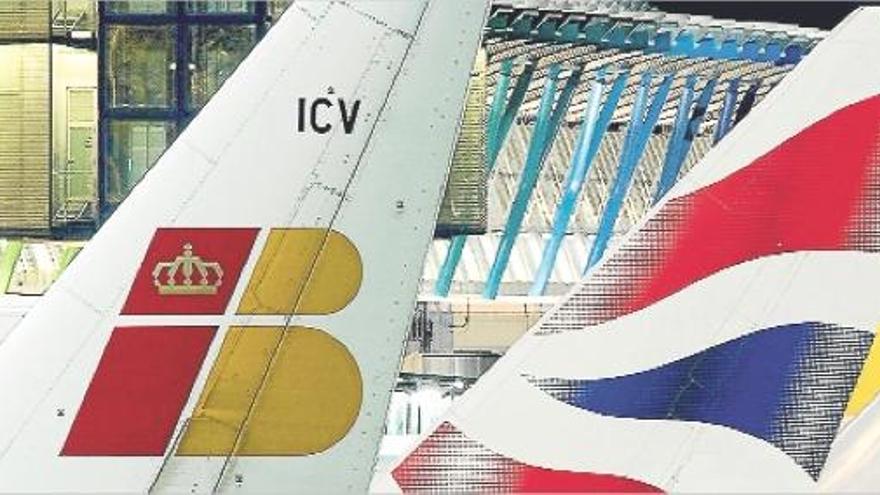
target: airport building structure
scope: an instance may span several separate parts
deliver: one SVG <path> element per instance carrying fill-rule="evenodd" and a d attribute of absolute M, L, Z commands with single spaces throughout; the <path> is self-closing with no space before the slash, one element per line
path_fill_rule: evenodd
<path fill-rule="evenodd" d="M 734 126 L 827 34 L 821 29 L 668 14 L 645 1 L 496 0 L 485 29 L 484 44 L 473 69 L 470 90 L 433 245 L 425 262 L 420 297 L 397 391 L 393 397 L 387 430 L 392 436 L 421 433 L 454 395 L 459 394 L 547 310 L 697 161 Z M 9 300 L 0 318 L 17 319 L 31 303 L 14 295 L 40 295 L 173 140 L 283 12 L 289 2 L 228 0 L 190 2 L 59 0 L 41 3 L 22 0 L 0 5 L 0 60 L 6 68 L 0 78 L 0 236 L 0 288 Z"/>

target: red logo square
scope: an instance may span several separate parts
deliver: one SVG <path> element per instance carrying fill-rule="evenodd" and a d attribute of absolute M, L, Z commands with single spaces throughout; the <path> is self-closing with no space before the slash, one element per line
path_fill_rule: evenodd
<path fill-rule="evenodd" d="M 219 315 L 224 313 L 260 229 L 248 228 L 163 228 L 156 231 L 133 283 L 121 314 L 188 314 Z"/>

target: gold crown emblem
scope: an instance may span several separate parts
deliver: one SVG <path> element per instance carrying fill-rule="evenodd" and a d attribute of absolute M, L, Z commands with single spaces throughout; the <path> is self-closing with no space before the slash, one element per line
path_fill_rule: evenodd
<path fill-rule="evenodd" d="M 223 271 L 219 263 L 203 261 L 200 256 L 194 255 L 191 242 L 183 245 L 183 252 L 170 262 L 158 262 L 152 273 L 154 284 L 157 288 L 160 295 L 216 295 L 218 287 L 222 284 Z M 182 284 L 177 283 L 177 275 L 179 271 L 183 277 Z M 208 277 L 213 273 L 215 279 L 212 283 Z M 194 284 L 193 275 L 198 274 L 198 280 Z"/>

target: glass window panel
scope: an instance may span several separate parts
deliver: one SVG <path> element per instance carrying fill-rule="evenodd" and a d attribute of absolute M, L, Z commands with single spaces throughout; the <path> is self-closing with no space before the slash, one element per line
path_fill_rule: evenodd
<path fill-rule="evenodd" d="M 200 1 L 191 1 L 187 3 L 187 10 L 192 13 L 203 13 L 207 14 L 226 13 L 249 13 L 253 12 L 254 0 L 202 0 Z"/>
<path fill-rule="evenodd" d="M 256 28 L 252 25 L 244 26 L 196 26 L 191 28 L 191 37 L 192 41 L 190 49 L 191 64 L 190 75 L 191 99 L 190 103 L 191 109 L 201 108 L 217 90 L 236 67 L 247 55 L 256 43 Z"/>
<path fill-rule="evenodd" d="M 268 7 L 268 11 L 271 18 L 273 22 L 277 22 L 277 21 L 288 7 L 289 7 L 293 0 L 269 0 Z"/>
<path fill-rule="evenodd" d="M 113 13 L 146 14 L 167 13 L 169 5 L 173 5 L 175 3 L 164 0 L 111 0 L 106 3 L 107 11 Z"/>
<path fill-rule="evenodd" d="M 107 45 L 106 49 L 105 80 L 108 106 L 117 108 L 126 107 L 151 107 L 168 108 L 174 103 L 174 38 L 175 28 L 171 26 L 109 26 L 106 31 Z"/>
<path fill-rule="evenodd" d="M 114 206 L 119 204 L 155 162 L 174 138 L 174 124 L 169 122 L 136 120 L 113 120 L 108 124 L 108 152 L 106 158 L 105 179 L 107 183 L 107 202 Z"/>

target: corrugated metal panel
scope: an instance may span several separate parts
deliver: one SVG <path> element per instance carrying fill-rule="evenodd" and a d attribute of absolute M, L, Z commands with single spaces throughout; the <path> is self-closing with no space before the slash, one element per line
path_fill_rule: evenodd
<path fill-rule="evenodd" d="M 49 48 L 45 43 L 3 47 L 6 75 L 0 88 L 0 229 L 37 232 L 49 232 L 50 123 L 49 64 Z"/>
<path fill-rule="evenodd" d="M 478 56 L 473 75 L 470 82 L 469 92 L 453 157 L 444 197 L 439 214 L 435 232 L 436 237 L 445 237 L 458 234 L 477 234 L 486 232 L 487 214 L 486 176 L 485 161 L 486 149 L 485 130 L 486 108 L 486 56 L 482 50 Z"/>
<path fill-rule="evenodd" d="M 43 39 L 48 39 L 50 25 L 49 16 L 50 0 L 1 0 L 0 5 L 0 42 L 33 41 Z"/>

